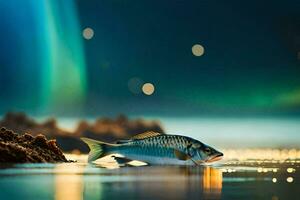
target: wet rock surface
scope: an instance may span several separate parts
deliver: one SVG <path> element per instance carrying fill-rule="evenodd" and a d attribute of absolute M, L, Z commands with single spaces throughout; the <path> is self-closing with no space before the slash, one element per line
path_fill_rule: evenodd
<path fill-rule="evenodd" d="M 31 135 L 26 133 L 21 135 L 2 127 L 0 130 L 0 163 L 44 163 L 69 162 L 65 157 L 60 149 L 57 145 L 55 140 L 47 140 L 45 136 L 40 134 L 36 136 Z"/>

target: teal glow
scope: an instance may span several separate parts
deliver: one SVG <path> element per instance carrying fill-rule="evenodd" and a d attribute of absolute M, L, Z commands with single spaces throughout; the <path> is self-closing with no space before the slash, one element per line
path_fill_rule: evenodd
<path fill-rule="evenodd" d="M 42 52 L 42 75 L 41 86 L 42 104 L 44 108 L 48 108 L 69 105 L 77 105 L 84 102 L 87 88 L 85 60 L 83 50 L 82 38 L 74 2 L 70 0 L 63 1 L 56 0 L 52 1 L 42 1 L 36 9 L 41 30 L 40 29 L 41 37 L 39 43 L 39 47 Z"/>

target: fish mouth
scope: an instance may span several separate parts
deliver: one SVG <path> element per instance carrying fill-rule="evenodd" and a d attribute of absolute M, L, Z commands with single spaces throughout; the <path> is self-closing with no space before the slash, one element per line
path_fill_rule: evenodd
<path fill-rule="evenodd" d="M 219 153 L 213 156 L 208 160 L 205 162 L 209 162 L 207 163 L 218 161 L 222 159 L 223 155 L 223 153 Z"/>

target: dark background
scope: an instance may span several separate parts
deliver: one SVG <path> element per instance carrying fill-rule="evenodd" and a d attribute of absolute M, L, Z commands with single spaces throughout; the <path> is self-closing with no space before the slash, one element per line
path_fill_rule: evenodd
<path fill-rule="evenodd" d="M 20 1 L 0 1 L 0 114 L 10 111 L 24 111 L 37 115 L 79 116 L 128 114 L 133 115 L 177 116 L 228 115 L 247 115 L 298 116 L 300 111 L 300 2 L 295 0 L 279 1 L 215 1 L 211 0 L 185 1 L 153 1 L 97 0 L 36 1 L 32 0 Z M 144 95 L 141 89 L 142 83 L 150 82 L 156 87 L 153 95 Z M 194 44 L 200 44 L 206 49 L 202 56 L 194 56 L 191 49 Z M 94 31 L 93 37 L 88 40 L 83 37 L 83 30 L 88 27 Z"/>

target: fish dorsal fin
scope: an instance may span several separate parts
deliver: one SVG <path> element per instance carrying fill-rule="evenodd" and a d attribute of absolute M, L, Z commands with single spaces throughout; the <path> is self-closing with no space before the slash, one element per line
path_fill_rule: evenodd
<path fill-rule="evenodd" d="M 151 131 L 147 131 L 149 132 L 146 132 L 136 135 L 129 139 L 133 140 L 138 139 L 143 139 L 152 137 L 160 135 L 163 135 L 160 133 L 155 132 Z"/>
<path fill-rule="evenodd" d="M 175 149 L 174 152 L 175 156 L 180 160 L 185 160 L 183 161 L 190 159 L 191 157 L 187 154 L 181 151 Z"/>

